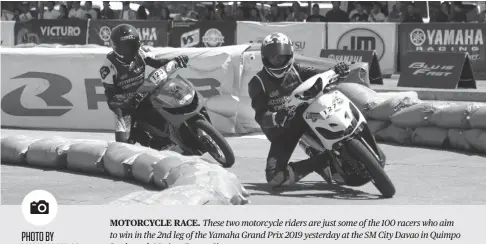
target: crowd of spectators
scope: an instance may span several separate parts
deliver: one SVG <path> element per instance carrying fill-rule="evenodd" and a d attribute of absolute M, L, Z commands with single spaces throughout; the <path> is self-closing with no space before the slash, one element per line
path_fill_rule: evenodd
<path fill-rule="evenodd" d="M 174 2 L 162 2 L 142 1 L 137 11 L 130 8 L 130 2 L 123 2 L 121 11 L 111 10 L 109 1 L 103 1 L 102 9 L 94 8 L 91 1 L 86 1 L 83 6 L 77 1 L 60 2 L 58 10 L 54 9 L 56 1 L 45 2 L 47 7 L 45 11 L 33 11 L 29 2 L 2 2 L 2 20 L 26 21 L 32 19 L 110 19 L 133 20 L 163 20 L 186 21 L 211 20 L 241 20 L 267 22 L 365 22 L 423 22 L 420 8 L 412 2 L 396 2 L 389 13 L 387 2 L 348 2 L 353 5 L 347 11 L 343 10 L 339 1 L 332 1 L 332 8 L 325 15 L 321 15 L 321 7 L 316 3 L 312 6 L 310 13 L 297 2 L 293 2 L 291 7 L 279 7 L 277 2 L 272 2 L 269 9 L 263 8 L 263 3 L 247 2 L 241 2 L 237 8 L 221 3 L 216 4 L 215 7 L 202 5 L 180 5 L 176 8 L 172 7 Z M 469 22 L 462 2 L 437 2 L 441 5 L 430 5 L 430 22 Z M 486 22 L 486 10 L 476 14 L 478 18 L 473 18 L 472 22 Z"/>

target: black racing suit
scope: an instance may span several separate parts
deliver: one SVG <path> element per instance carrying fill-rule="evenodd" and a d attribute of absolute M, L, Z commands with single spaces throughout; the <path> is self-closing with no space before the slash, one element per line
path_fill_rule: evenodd
<path fill-rule="evenodd" d="M 136 91 L 143 83 L 145 78 L 145 66 L 148 65 L 154 68 L 160 68 L 166 64 L 171 60 L 156 60 L 154 54 L 147 49 L 141 48 L 134 61 L 128 64 L 118 58 L 114 52 L 108 53 L 103 65 L 100 69 L 100 74 L 105 90 L 105 94 L 107 98 L 108 106 L 114 113 L 116 118 L 116 126 L 115 133 L 116 141 L 123 142 L 134 143 L 134 136 L 140 139 L 142 135 L 137 132 L 137 135 L 130 134 L 134 121 L 140 117 L 149 117 L 154 120 L 159 124 L 165 123 L 165 119 L 157 113 L 150 113 L 154 110 L 140 110 L 135 111 L 132 107 L 133 97 L 137 94 Z M 148 137 L 143 140 L 149 140 Z"/>
<path fill-rule="evenodd" d="M 288 164 L 291 156 L 304 132 L 311 130 L 301 115 L 302 111 L 298 110 L 293 118 L 287 122 L 285 127 L 280 127 L 276 126 L 275 119 L 276 112 L 284 108 L 284 104 L 288 100 L 288 96 L 296 87 L 309 78 L 317 74 L 323 72 L 315 69 L 294 64 L 288 73 L 282 78 L 276 78 L 267 73 L 264 68 L 254 76 L 248 85 L 251 104 L 255 112 L 255 120 L 261 126 L 262 130 L 271 143 L 270 150 L 267 157 L 266 174 L 266 179 L 269 184 L 273 186 L 277 186 L 295 183 L 307 175 L 314 171 L 321 173 L 317 169 L 318 166 L 314 159 L 308 159 L 293 163 Z"/>

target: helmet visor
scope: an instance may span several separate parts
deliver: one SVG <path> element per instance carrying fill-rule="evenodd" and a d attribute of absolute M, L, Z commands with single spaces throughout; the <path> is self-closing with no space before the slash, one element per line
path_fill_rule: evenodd
<path fill-rule="evenodd" d="M 141 45 L 139 40 L 137 39 L 127 39 L 129 40 L 124 40 L 120 42 L 119 46 L 117 48 L 117 53 L 122 56 L 125 58 L 123 59 L 132 59 L 137 55 Z"/>

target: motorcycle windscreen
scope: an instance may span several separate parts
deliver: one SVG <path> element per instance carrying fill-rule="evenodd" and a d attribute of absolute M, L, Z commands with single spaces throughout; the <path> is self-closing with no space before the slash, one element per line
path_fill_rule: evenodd
<path fill-rule="evenodd" d="M 186 80 L 179 76 L 168 79 L 164 84 L 159 87 L 157 91 L 152 97 L 152 104 L 160 106 L 166 108 L 176 108 L 185 106 L 191 103 L 195 95 L 195 91 L 192 87 Z"/>

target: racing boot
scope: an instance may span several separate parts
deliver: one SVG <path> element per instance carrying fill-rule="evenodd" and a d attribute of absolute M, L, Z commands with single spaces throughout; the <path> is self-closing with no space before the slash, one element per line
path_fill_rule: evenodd
<path fill-rule="evenodd" d="M 306 143 L 302 140 L 299 140 L 299 145 L 305 152 L 313 161 L 314 163 L 313 167 L 313 171 L 320 175 L 328 184 L 332 184 L 331 173 L 329 161 L 330 158 L 327 155 L 327 153 L 323 153 L 319 152 Z"/>

